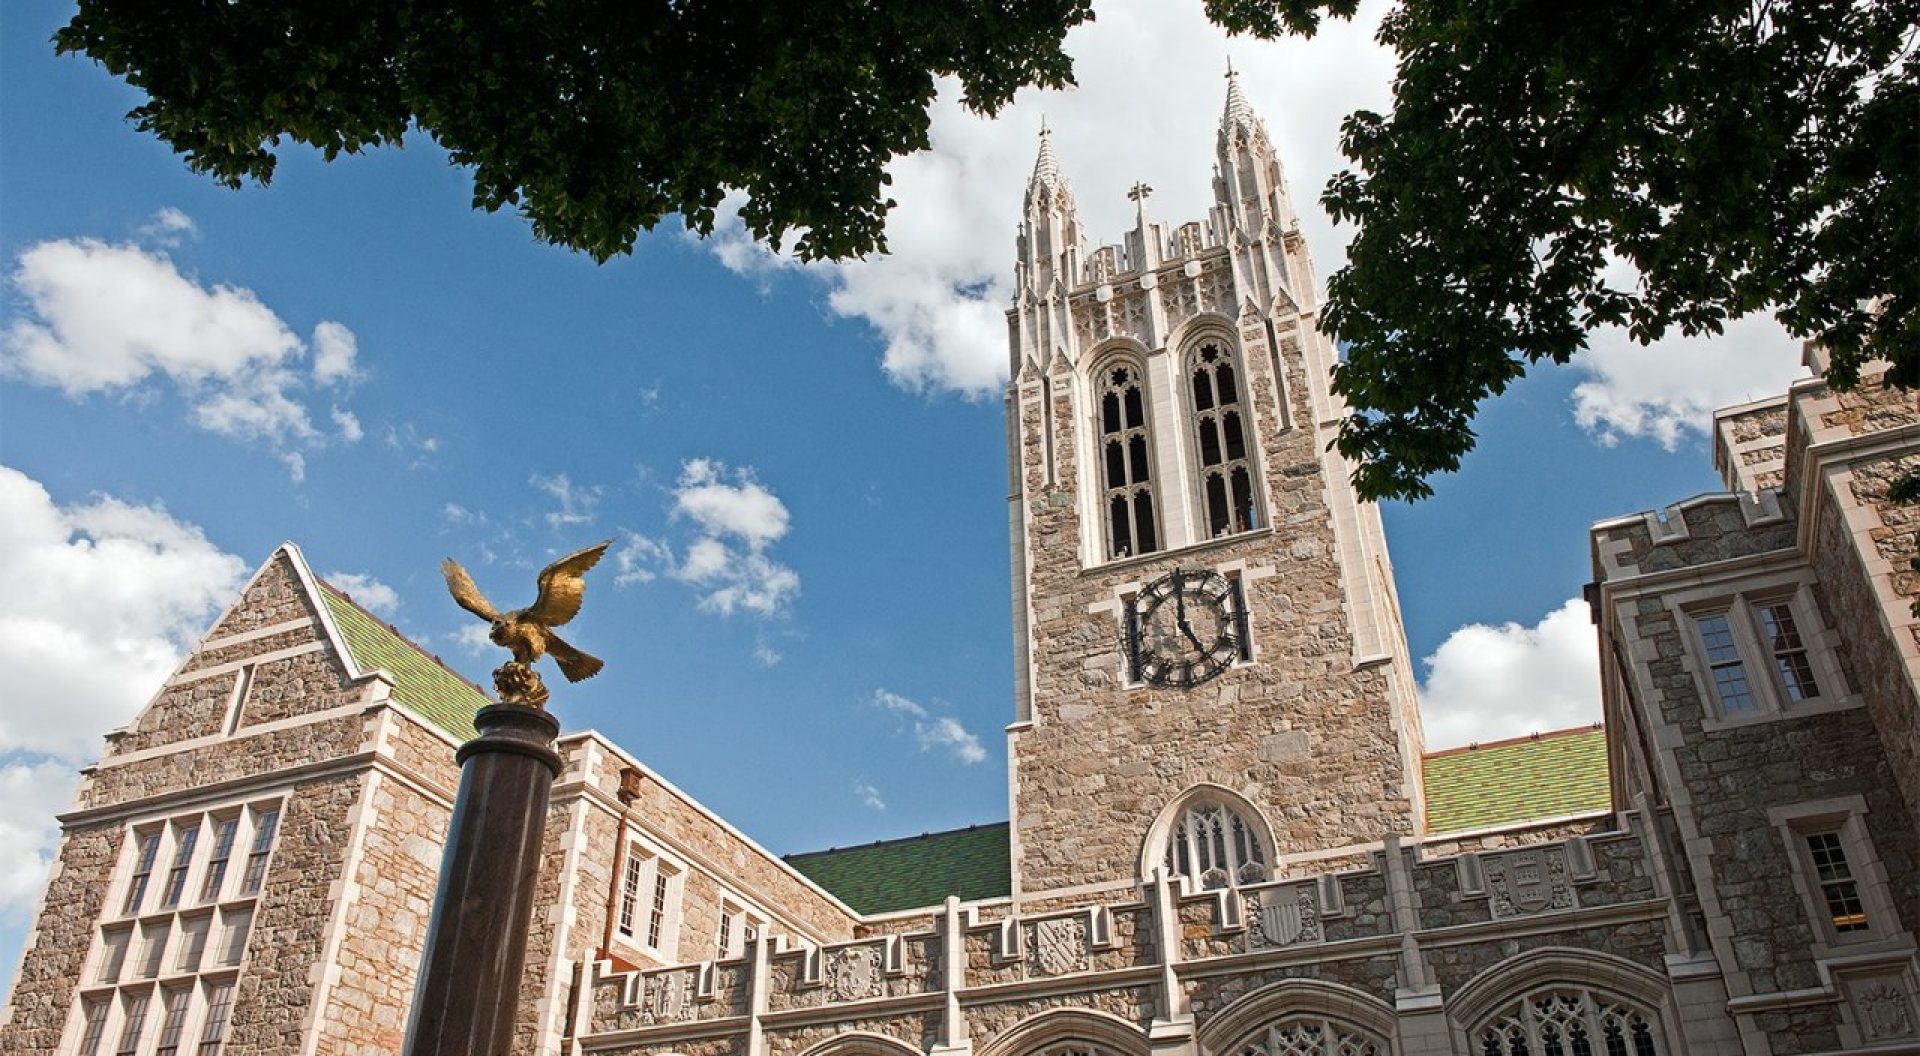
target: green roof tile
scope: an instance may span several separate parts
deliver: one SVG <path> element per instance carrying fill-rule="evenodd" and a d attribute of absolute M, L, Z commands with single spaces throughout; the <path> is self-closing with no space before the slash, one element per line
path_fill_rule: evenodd
<path fill-rule="evenodd" d="M 859 913 L 872 914 L 935 906 L 954 894 L 966 902 L 1010 895 L 1011 869 L 1007 823 L 1002 822 L 854 847 L 785 856 L 788 863 Z"/>
<path fill-rule="evenodd" d="M 1553 733 L 1432 754 L 1424 759 L 1427 823 L 1430 832 L 1441 833 L 1504 826 L 1535 820 L 1608 809 L 1612 806 L 1605 731 L 1597 727 Z"/>
<path fill-rule="evenodd" d="M 385 669 L 397 680 L 393 693 L 395 703 L 463 743 L 477 734 L 471 719 L 479 708 L 491 703 L 484 693 L 356 604 L 346 594 L 321 580 L 321 591 L 329 611 L 357 665 L 363 670 Z"/>

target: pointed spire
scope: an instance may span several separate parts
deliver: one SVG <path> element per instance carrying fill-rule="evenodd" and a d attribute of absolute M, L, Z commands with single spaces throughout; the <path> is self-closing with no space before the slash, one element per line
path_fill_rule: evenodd
<path fill-rule="evenodd" d="M 1050 131 L 1043 117 L 1040 132 L 1038 153 L 1028 188 L 1028 200 L 1032 201 L 1036 193 L 1044 188 L 1050 195 L 1058 196 L 1065 186 L 1065 181 L 1052 148 Z"/>
<path fill-rule="evenodd" d="M 1228 85 L 1226 99 L 1221 122 L 1221 133 L 1226 133 L 1237 125 L 1244 126 L 1250 129 L 1259 125 L 1259 120 L 1241 87 L 1238 74 L 1233 68 L 1229 57 L 1226 78 Z"/>

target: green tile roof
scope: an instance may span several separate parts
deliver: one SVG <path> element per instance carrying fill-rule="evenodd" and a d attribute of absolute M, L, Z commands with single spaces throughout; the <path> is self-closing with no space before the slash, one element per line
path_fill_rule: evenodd
<path fill-rule="evenodd" d="M 1605 730 L 1593 727 L 1434 753 L 1424 759 L 1427 823 L 1430 832 L 1439 833 L 1488 828 L 1611 808 L 1611 798 Z"/>
<path fill-rule="evenodd" d="M 471 720 L 477 709 L 491 703 L 481 690 L 454 673 L 389 626 L 374 617 L 332 585 L 321 581 L 321 591 L 331 616 L 361 670 L 385 669 L 395 677 L 394 702 L 464 743 L 477 734 Z"/>
<path fill-rule="evenodd" d="M 1011 869 L 1007 823 L 1002 822 L 842 849 L 788 855 L 785 861 L 862 915 L 936 906 L 953 894 L 967 902 L 1010 895 Z"/>

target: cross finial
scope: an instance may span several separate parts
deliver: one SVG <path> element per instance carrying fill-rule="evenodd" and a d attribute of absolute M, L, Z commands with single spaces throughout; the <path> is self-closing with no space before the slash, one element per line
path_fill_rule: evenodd
<path fill-rule="evenodd" d="M 1128 192 L 1127 196 L 1130 200 L 1143 204 L 1145 199 L 1153 192 L 1153 188 L 1144 182 L 1137 182 Z"/>

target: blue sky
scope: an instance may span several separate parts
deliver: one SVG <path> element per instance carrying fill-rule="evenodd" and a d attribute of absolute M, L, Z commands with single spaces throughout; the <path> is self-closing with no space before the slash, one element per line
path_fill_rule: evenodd
<path fill-rule="evenodd" d="M 75 769 L 98 752 L 100 732 L 129 718 L 241 581 L 280 541 L 475 680 L 492 665 L 439 584 L 438 560 L 458 557 L 498 603 L 522 604 L 538 567 L 557 553 L 616 535 L 620 556 L 597 569 L 572 640 L 609 661 L 599 679 L 558 690 L 553 706 L 570 728 L 597 727 L 777 852 L 815 849 L 1005 818 L 1004 726 L 1012 717 L 1001 342 L 1019 199 L 1043 112 L 1096 241 L 1117 241 L 1131 216 L 1124 188 L 1147 179 L 1155 215 L 1180 220 L 1202 215 L 1228 44 L 1189 3 L 1100 6 L 1100 22 L 1070 36 L 1083 86 L 1070 93 L 1028 93 L 996 123 L 938 107 L 934 151 L 899 163 L 891 259 L 804 269 L 725 234 L 705 244 L 664 228 L 606 266 L 533 241 L 519 217 L 473 213 L 468 178 L 427 141 L 329 165 L 288 148 L 272 187 L 227 191 L 196 175 L 121 117 L 138 96 L 85 60 L 54 58 L 45 40 L 69 15 L 61 3 L 9 4 L 0 64 L 0 536 L 0 660 L 16 673 L 0 723 L 0 964 L 10 975 Z M 1591 719 L 1592 634 L 1574 600 L 1588 577 L 1585 529 L 1593 520 L 1661 505 L 1716 486 L 1701 433 L 1706 408 L 1783 388 L 1798 356 L 1763 322 L 1709 347 L 1636 349 L 1609 334 L 1578 365 L 1530 377 L 1480 416 L 1481 449 L 1425 503 L 1385 509 L 1409 634 L 1441 743 L 1486 739 Z M 1323 276 L 1337 267 L 1342 239 L 1315 204 L 1345 111 L 1385 104 L 1390 61 L 1369 39 L 1378 8 L 1314 41 L 1230 47 L 1281 151 Z"/>

